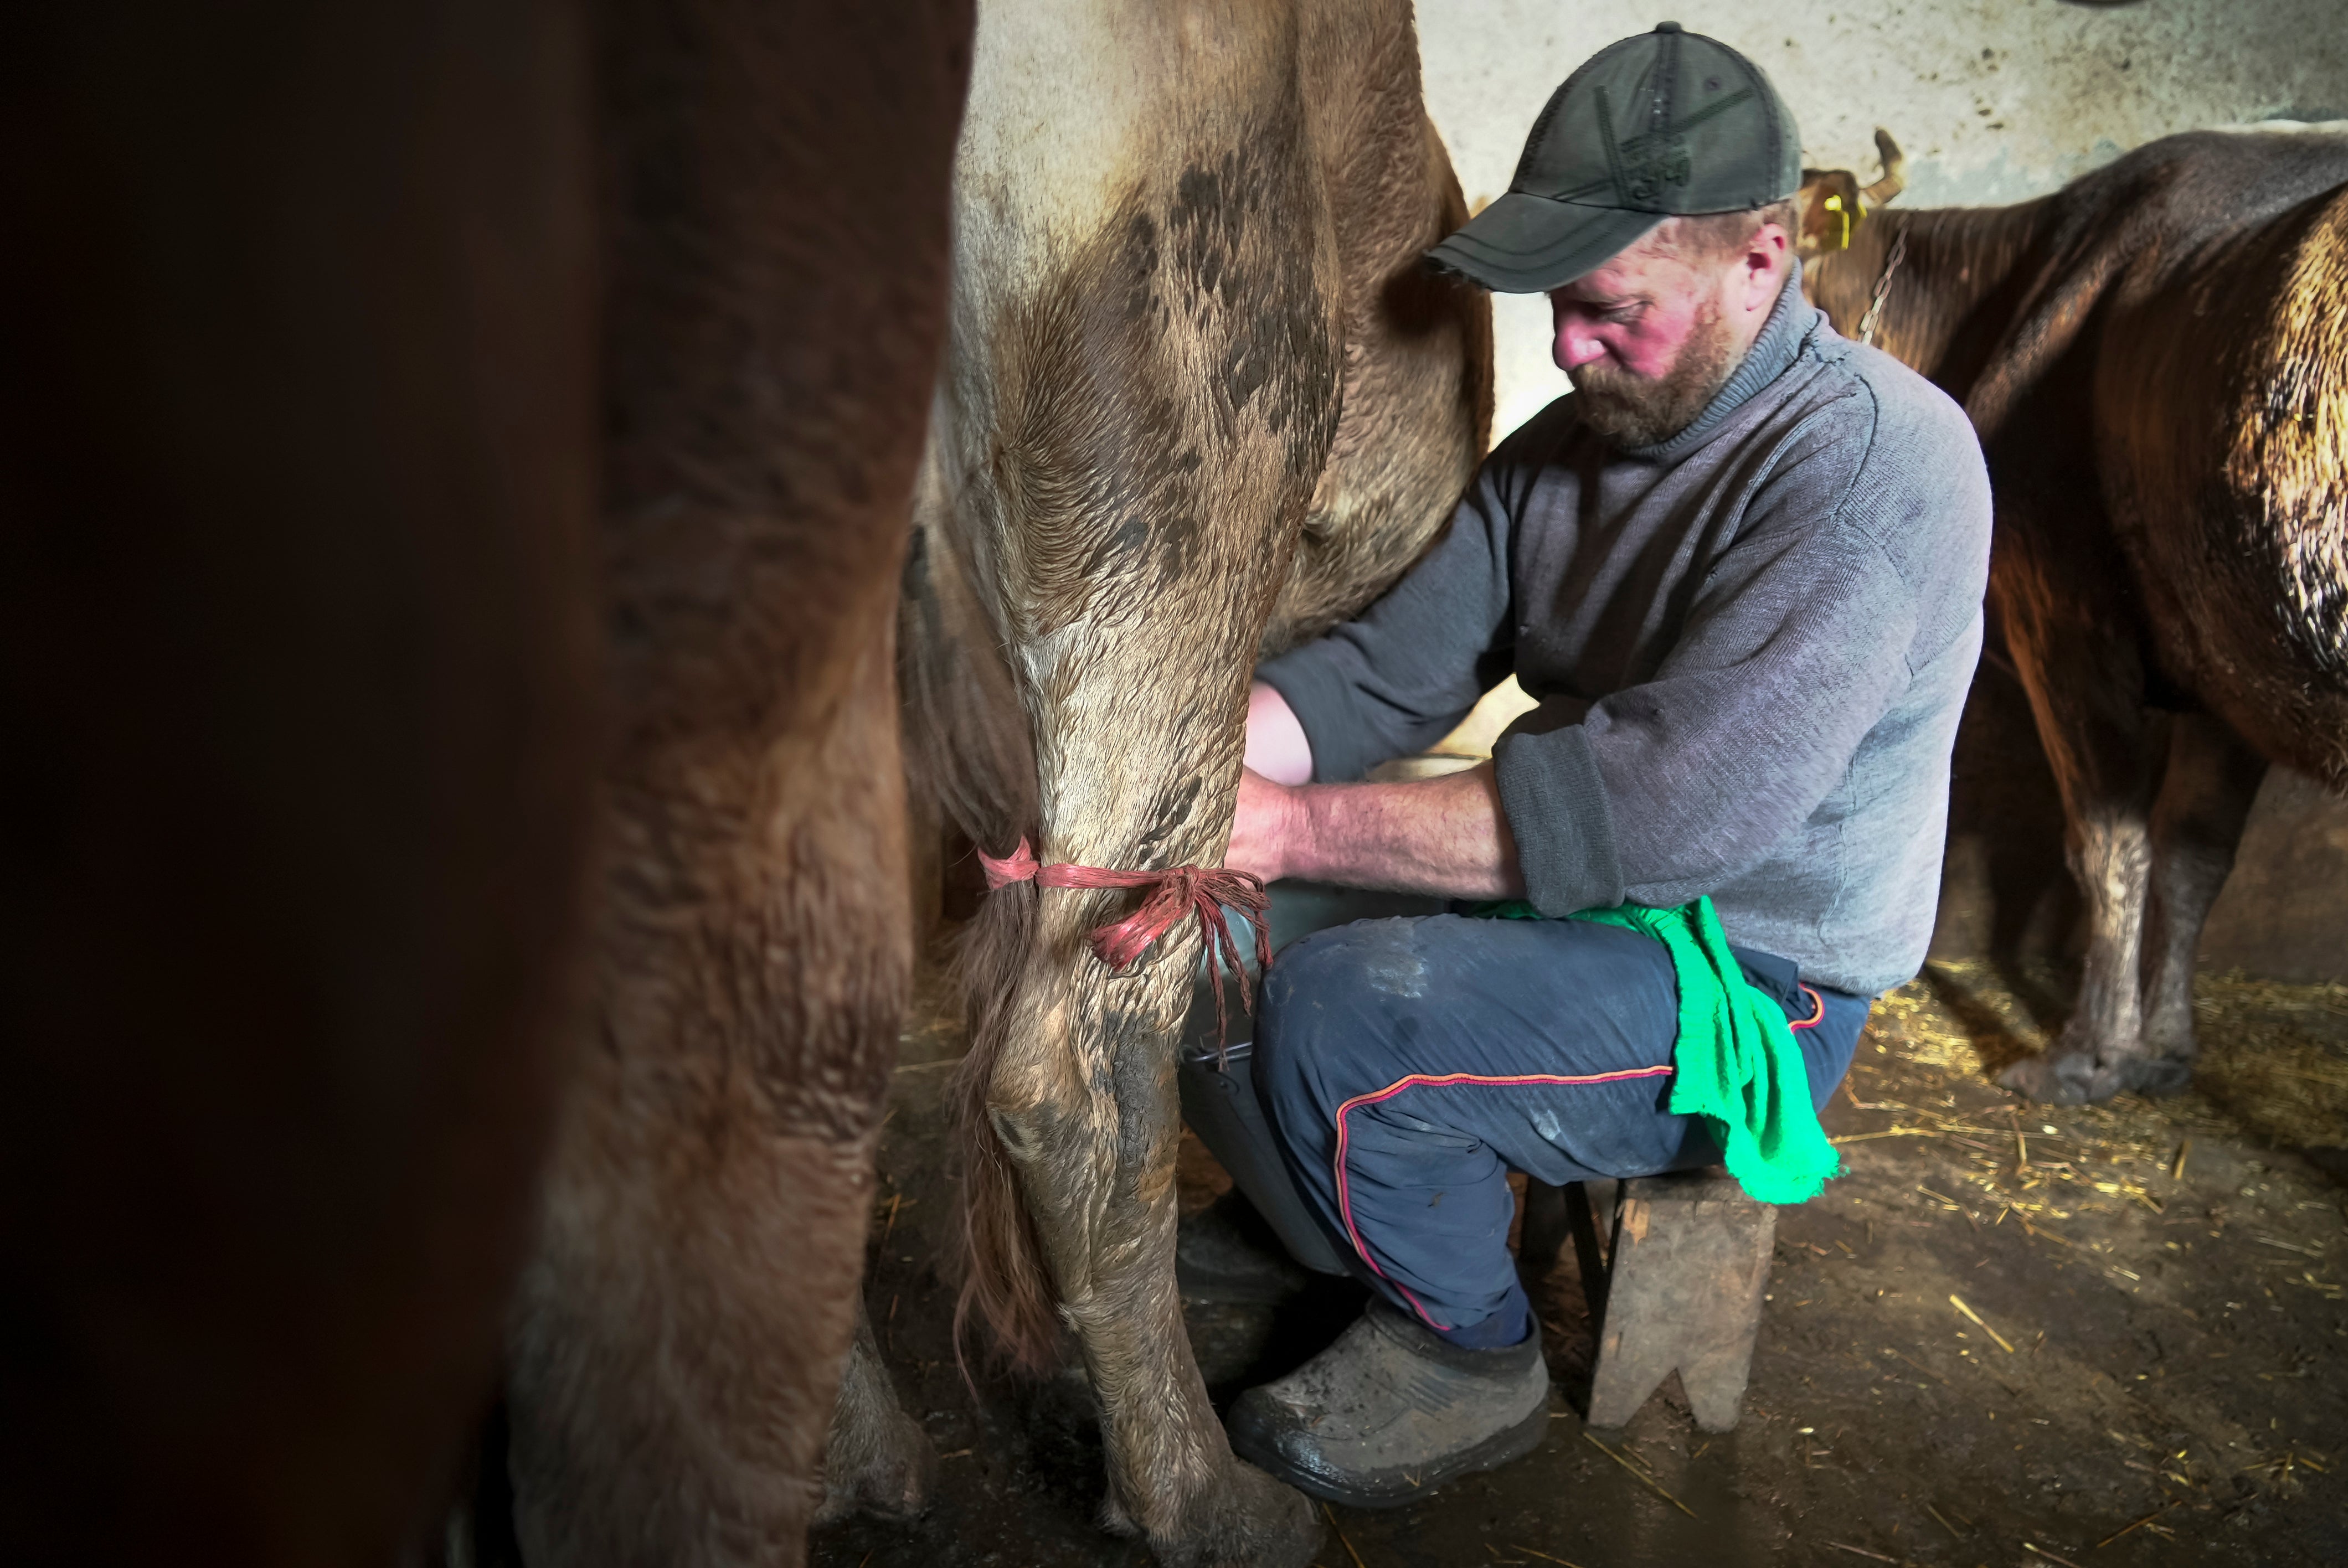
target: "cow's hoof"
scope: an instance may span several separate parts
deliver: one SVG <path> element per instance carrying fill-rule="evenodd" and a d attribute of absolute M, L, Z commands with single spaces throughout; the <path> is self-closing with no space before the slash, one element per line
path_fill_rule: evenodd
<path fill-rule="evenodd" d="M 2115 1085 L 2111 1091 L 2130 1091 L 2156 1098 L 2183 1093 L 2192 1086 L 2193 1069 L 2190 1061 L 2164 1057 L 2128 1057 L 2111 1064 L 2106 1071 Z"/>
<path fill-rule="evenodd" d="M 2000 1086 L 2018 1091 L 2035 1102 L 2059 1105 L 2078 1104 L 2101 1096 L 2094 1094 L 2095 1064 L 2092 1056 L 2059 1049 L 2042 1055 L 2024 1059 L 2012 1064 L 1997 1077 Z"/>
<path fill-rule="evenodd" d="M 1195 1526 L 1179 1540 L 1153 1540 L 1153 1553 L 1162 1568 L 1311 1568 L 1325 1535 L 1321 1513 L 1305 1496 L 1255 1467 L 1235 1459 L 1210 1499 L 1203 1500 L 1192 1517 Z"/>
<path fill-rule="evenodd" d="M 903 1522 L 923 1514 L 935 1491 L 941 1461 L 934 1445 L 921 1426 L 900 1409 L 868 1412 L 852 1445 L 841 1445 L 836 1426 L 833 1450 L 826 1456 L 824 1494 L 815 1522 L 827 1523 L 860 1513 Z"/>

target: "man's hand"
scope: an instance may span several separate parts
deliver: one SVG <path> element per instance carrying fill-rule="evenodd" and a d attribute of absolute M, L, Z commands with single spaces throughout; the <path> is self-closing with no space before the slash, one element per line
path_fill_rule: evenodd
<path fill-rule="evenodd" d="M 1224 862 L 1226 867 L 1253 873 L 1268 883 L 1284 876 L 1284 850 L 1294 811 L 1297 790 L 1265 778 L 1251 768 L 1243 768 L 1239 788 L 1234 825 Z"/>

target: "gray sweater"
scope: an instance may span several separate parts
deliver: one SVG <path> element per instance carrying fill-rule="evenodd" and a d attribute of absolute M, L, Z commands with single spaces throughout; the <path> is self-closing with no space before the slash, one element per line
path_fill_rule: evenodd
<path fill-rule="evenodd" d="M 1727 385 L 1688 429 L 1660 446 L 1617 451 L 1581 426 L 1571 395 L 1559 400 L 1494 449 L 1439 542 L 1384 597 L 1352 622 L 1262 667 L 1302 722 L 1321 781 L 1354 780 L 1384 759 L 1425 749 L 1511 670 L 1540 707 L 1513 724 L 1495 750 L 1498 784 L 1532 904 L 1551 916 L 1626 901 L 1670 907 L 1709 893 L 1733 941 L 1791 958 L 1814 982 L 1869 995 L 1910 979 L 1922 964 L 1935 913 L 1953 736 L 1981 645 L 1990 526 L 1989 482 L 1973 431 L 1956 404 L 1890 356 L 1839 337 L 1795 282 Z"/>

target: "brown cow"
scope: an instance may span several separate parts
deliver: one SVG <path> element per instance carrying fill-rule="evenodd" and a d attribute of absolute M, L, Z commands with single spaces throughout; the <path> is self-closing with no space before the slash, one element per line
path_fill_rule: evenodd
<path fill-rule="evenodd" d="M 953 333 L 920 495 L 905 620 L 908 722 L 932 787 L 974 842 L 997 856 L 1031 839 L 1043 861 L 1143 870 L 1218 863 L 1231 824 L 1250 673 L 1260 651 L 1316 633 L 1363 602 L 1418 555 L 1473 472 L 1488 422 L 1488 309 L 1479 294 L 1425 272 L 1418 257 L 1466 212 L 1420 97 L 1416 32 L 1405 0 L 1316 0 L 1170 12 L 1140 0 L 1006 0 L 983 15 L 958 172 Z M 1051 1359 L 1062 1324 L 1071 1328 L 1101 1402 L 1111 1478 L 1105 1522 L 1145 1534 L 1166 1563 L 1278 1565 L 1307 1563 L 1321 1532 L 1305 1499 L 1233 1459 L 1187 1348 L 1173 1277 L 1174 1045 L 1200 950 L 1195 926 L 1178 927 L 1138 968 L 1115 974 L 1086 946 L 1086 932 L 1132 907 L 1134 895 L 1039 888 L 1024 881 L 990 894 L 971 938 L 973 1049 L 964 1071 L 970 1297 L 1029 1365 Z"/>
<path fill-rule="evenodd" d="M 411 1549 L 463 1423 L 485 1398 L 576 1007 L 577 938 L 595 910 L 598 1004 L 515 1337 L 516 1476 L 534 1563 L 795 1563 L 851 1312 L 877 1122 L 907 962 L 897 772 L 891 634 L 908 505 L 943 333 L 948 176 L 971 26 L 966 0 L 830 7 L 720 0 L 371 0 L 210 7 L 149 4 L 13 7 L 0 25 L 0 168 L 11 232 L 0 253 L 0 605 L 11 794 L 0 1115 L 0 1562 L 380 1566 Z M 608 682 L 603 881 L 590 877 L 599 674 Z"/>
<path fill-rule="evenodd" d="M 2005 1084 L 2057 1102 L 2182 1088 L 2195 1053 L 2191 982 L 2199 936 L 2271 759 L 2348 789 L 2348 127 L 2269 126 L 2175 136 L 2146 146 L 2045 199 L 2009 208 L 1886 213 L 1859 224 L 1847 251 L 1817 258 L 1805 283 L 1841 330 L 1855 334 L 1875 299 L 1874 340 L 1963 401 L 1981 436 L 1996 494 L 1991 595 L 2064 796 L 2072 866 L 2086 898 L 2090 928 L 2078 1006 L 2054 1048 L 2006 1071 Z"/>

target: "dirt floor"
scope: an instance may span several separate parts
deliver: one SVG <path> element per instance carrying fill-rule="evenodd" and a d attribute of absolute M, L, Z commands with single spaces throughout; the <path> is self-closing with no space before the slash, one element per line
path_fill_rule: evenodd
<path fill-rule="evenodd" d="M 1818 1201 L 1780 1214 L 1772 1281 L 1743 1425 L 1725 1437 L 1694 1430 L 1672 1383 L 1621 1432 L 1590 1433 L 1580 1419 L 1592 1345 L 1570 1246 L 1538 1284 L 1555 1401 L 1550 1439 L 1534 1456 L 1395 1512 L 1333 1512 L 1323 1568 L 1884 1563 L 1965 1565 L 2336 1564 L 2348 1561 L 2348 1192 L 2320 1168 L 2348 1135 L 2348 989 L 2207 979 L 2199 1001 L 2205 1060 L 2195 1094 L 2050 1112 L 1993 1088 L 1990 1076 L 2060 1020 L 2061 977 L 1942 963 L 1878 1005 L 1851 1076 L 1825 1119 L 1849 1166 Z M 823 1568 L 1146 1564 L 1146 1551 L 1094 1528 L 1104 1479 L 1088 1391 L 1077 1373 L 1027 1386 L 983 1378 L 973 1403 L 949 1343 L 953 1292 L 938 1266 L 953 1205 L 944 1105 L 958 1032 L 939 1018 L 909 1032 L 885 1142 L 869 1300 L 901 1391 L 944 1455 L 942 1493 L 917 1525 L 854 1522 L 818 1533 L 813 1560 Z M 1346 1324 L 1359 1298 L 1339 1287 L 1277 1312 L 1189 1305 L 1190 1337 L 1218 1401 L 1308 1357 Z M 1185 1207 L 1207 1203 L 1221 1176 L 1186 1140 Z"/>

